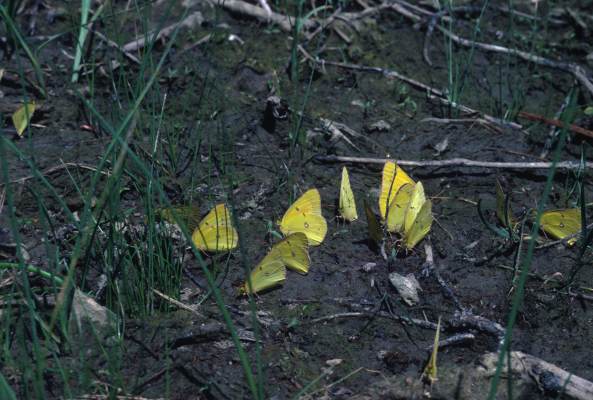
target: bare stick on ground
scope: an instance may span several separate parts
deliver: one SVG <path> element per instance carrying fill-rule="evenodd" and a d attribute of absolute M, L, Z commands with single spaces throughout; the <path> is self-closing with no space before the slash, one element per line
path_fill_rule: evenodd
<path fill-rule="evenodd" d="M 552 162 L 493 162 L 472 160 L 463 158 L 456 158 L 445 160 L 397 160 L 385 158 L 351 157 L 348 156 L 318 155 L 313 158 L 316 162 L 334 163 L 382 164 L 388 161 L 392 161 L 402 166 L 419 167 L 434 167 L 438 168 L 445 167 L 458 167 L 498 169 L 548 169 L 552 167 Z M 564 169 L 573 170 L 581 168 L 581 163 L 577 161 L 565 161 L 556 164 L 556 169 Z M 586 168 L 593 168 L 593 162 L 588 162 L 583 166 Z"/>

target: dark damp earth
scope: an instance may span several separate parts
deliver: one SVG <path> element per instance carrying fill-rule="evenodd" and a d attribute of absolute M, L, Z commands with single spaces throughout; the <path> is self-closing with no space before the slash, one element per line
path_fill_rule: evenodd
<path fill-rule="evenodd" d="M 451 324 L 459 307 L 426 268 L 425 244 L 432 244 L 436 268 L 463 308 L 505 327 L 512 305 L 517 246 L 492 233 L 480 220 L 477 207 L 479 200 L 489 222 L 495 224 L 495 182 L 498 177 L 508 191 L 516 214 L 536 208 L 542 199 L 548 169 L 498 169 L 460 166 L 404 167 L 413 180 L 421 181 L 433 205 L 434 222 L 427 238 L 407 254 L 400 253 L 389 263 L 369 245 L 363 199 L 376 211 L 382 164 L 323 162 L 318 156 L 330 155 L 411 160 L 446 160 L 456 158 L 504 162 L 550 161 L 554 150 L 540 160 L 551 127 L 520 119 L 521 130 L 481 122 L 473 115 L 459 113 L 418 89 L 382 74 L 310 63 L 297 48 L 297 66 L 291 64 L 292 34 L 220 8 L 198 3 L 190 10 L 203 12 L 203 23 L 180 32 L 145 103 L 129 148 L 149 163 L 153 145 L 143 131 L 151 124 L 160 124 L 158 177 L 173 204 L 198 203 L 202 217 L 216 203 L 229 201 L 239 222 L 240 250 L 206 258 L 255 372 L 259 356 L 265 398 L 284 399 L 298 394 L 312 398 L 420 398 L 432 389 L 432 398 L 486 398 L 491 377 L 474 377 L 482 356 L 497 351 L 499 338 L 485 331 Z M 96 167 L 112 139 L 82 100 L 90 101 L 114 126 L 131 106 L 130 97 L 150 73 L 133 62 L 110 68 L 122 55 L 95 38 L 93 79 L 70 85 L 76 11 L 67 10 L 51 23 L 39 17 L 36 35 L 45 37 L 66 32 L 37 51 L 49 95 L 43 100 L 32 85 L 21 85 L 17 74 L 20 62 L 31 81 L 35 77 L 25 56 L 18 52 L 6 63 L 0 102 L 7 111 L 26 94 L 40 100 L 28 138 L 14 139 L 9 131 L 3 133 L 23 155 L 6 148 L 6 164 L 21 237 L 32 265 L 46 267 L 49 250 L 68 260 L 78 231 L 71 228 L 57 199 L 30 168 L 34 164 L 72 212 L 82 211 L 92 171 L 73 164 Z M 47 357 L 46 396 L 65 397 L 63 378 L 51 367 L 58 362 L 72 373 L 69 380 L 74 395 L 114 392 L 146 398 L 250 398 L 250 394 L 239 358 L 195 257 L 186 251 L 184 265 L 196 282 L 184 276 L 179 301 L 194 307 L 201 317 L 173 306 L 144 317 L 127 316 L 119 334 L 86 332 Z M 571 75 L 503 55 L 451 46 L 435 31 L 428 46 L 432 67 L 422 57 L 426 29 L 390 10 L 360 20 L 348 44 L 332 29 L 302 44 L 310 53 L 329 60 L 384 67 L 443 91 L 448 88 L 451 56 L 463 85 L 460 102 L 492 116 L 522 110 L 553 118 L 574 85 Z M 558 287 L 578 262 L 579 248 L 560 244 L 536 249 L 513 333 L 512 349 L 540 358 L 586 380 L 593 380 L 591 301 L 581 296 L 592 284 L 591 252 L 586 252 L 570 293 Z M 310 248 L 311 268 L 306 276 L 289 271 L 285 285 L 257 296 L 257 329 L 248 299 L 237 295 L 247 268 L 256 265 L 276 239 L 270 232 L 295 197 L 314 187 L 319 189 L 329 230 L 323 244 Z M 534 31 L 532 23 L 516 20 L 509 41 L 534 51 L 541 43 L 547 58 L 569 60 L 585 65 L 592 46 L 573 25 L 550 26 L 547 31 Z M 438 354 L 439 380 L 430 388 L 419 383 L 434 337 L 434 330 L 403 321 L 408 318 L 435 323 L 441 316 L 444 325 L 441 340 L 462 333 L 473 333 L 473 338 L 442 348 Z M 126 161 L 118 204 L 122 215 L 140 227 L 144 222 L 144 200 L 138 191 L 135 166 Z M 564 208 L 579 197 L 575 188 L 583 181 L 585 199 L 591 199 L 591 178 L 557 169 L 547 208 Z M 347 164 L 360 218 L 348 224 L 335 217 L 342 166 Z M 140 22 L 126 23 L 115 19 L 136 18 L 119 3 L 114 9 L 114 21 L 100 23 L 100 31 L 124 44 L 136 35 Z M 406 305 L 388 280 L 389 273 L 414 274 L 421 287 L 419 304 Z M 85 260 L 85 274 L 76 275 L 76 284 L 92 297 L 104 272 L 97 256 Z M 508 15 L 489 10 L 482 26 L 483 41 L 497 42 L 496 32 L 507 33 Z M 183 7 L 172 11 L 158 2 L 144 9 L 144 22 L 171 24 L 177 21 Z M 581 111 L 593 103 L 587 91 L 578 89 L 576 124 L 593 130 L 593 121 Z M 536 384 L 520 385 L 517 377 L 514 398 L 557 398 Z M 580 160 L 583 139 L 570 133 L 560 160 Z M 458 14 L 458 33 L 470 38 L 476 14 Z M 360 134 L 339 137 L 324 127 L 323 118 L 340 123 Z M 27 379 L 4 367 L 2 373 L 23 397 Z M 169 43 L 165 37 L 150 50 L 155 64 Z M 47 231 L 67 232 L 69 239 L 46 244 Z M 93 383 L 76 381 L 76 371 L 90 371 Z M 11 229 L 5 206 L 0 216 L 0 227 Z M 265 105 L 271 95 L 282 101 L 273 111 Z M 41 223 L 40 208 L 52 218 L 53 227 Z M 591 15 L 591 3 L 569 6 Z M 500 386 L 500 398 L 507 398 L 507 375 Z M 346 11 L 361 12 L 359 4 L 347 4 Z M 117 154 L 110 156 L 106 168 L 113 168 Z M 473 61 L 467 69 L 458 65 L 471 57 Z M 42 278 L 31 278 L 33 285 L 44 285 Z M 106 183 L 100 180 L 96 197 Z M 201 45 L 191 45 L 211 34 Z"/>

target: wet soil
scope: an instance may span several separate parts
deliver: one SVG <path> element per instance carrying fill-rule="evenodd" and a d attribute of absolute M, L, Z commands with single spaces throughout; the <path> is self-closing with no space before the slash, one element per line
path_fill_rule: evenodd
<path fill-rule="evenodd" d="M 217 281 L 251 360 L 257 359 L 255 341 L 259 340 L 265 398 L 283 399 L 305 392 L 316 398 L 411 398 L 409 390 L 421 376 L 435 331 L 381 316 L 379 312 L 431 321 L 450 320 L 458 309 L 433 277 L 422 274 L 425 258 L 424 244 L 389 263 L 369 246 L 362 200 L 367 197 L 375 209 L 381 174 L 381 164 L 348 163 L 360 219 L 348 225 L 335 217 L 342 163 L 318 163 L 315 154 L 422 160 L 465 158 L 483 161 L 538 161 L 550 127 L 525 122 L 523 130 L 465 122 L 436 123 L 423 119 L 467 117 L 396 80 L 374 73 L 299 63 L 298 81 L 290 80 L 291 39 L 279 29 L 205 5 L 192 6 L 204 14 L 204 24 L 181 32 L 158 81 L 160 98 L 147 101 L 149 107 L 161 104 L 164 95 L 163 155 L 168 141 L 179 140 L 179 160 L 188 160 L 197 149 L 199 162 L 174 174 L 162 173 L 162 182 L 174 203 L 182 204 L 194 199 L 204 215 L 213 204 L 229 199 L 238 219 L 243 255 L 238 251 L 223 259 Z M 211 297 L 197 309 L 207 317 L 202 319 L 182 310 L 161 312 L 147 318 L 128 317 L 122 338 L 96 335 L 60 355 L 63 364 L 95 371 L 95 379 L 121 389 L 122 393 L 151 398 L 248 398 L 249 393 L 237 354 Z M 437 268 L 464 307 L 505 327 L 511 306 L 515 247 L 489 231 L 479 219 L 476 203 L 481 200 L 490 222 L 495 223 L 495 178 L 501 178 L 511 193 L 514 210 L 535 209 L 541 200 L 548 170 L 499 170 L 473 167 L 405 168 L 414 179 L 422 181 L 432 202 L 435 222 L 428 238 L 434 249 Z M 73 34 L 51 41 L 37 54 L 46 72 L 48 93 L 28 138 L 13 141 L 28 163 L 10 152 L 6 155 L 10 180 L 31 176 L 31 164 L 42 171 L 68 162 L 96 166 L 111 138 L 106 133 L 82 128 L 99 125 L 74 91 L 80 89 L 108 119 L 117 121 L 129 93 L 113 91 L 113 79 L 147 79 L 140 67 L 125 63 L 121 68 L 96 77 L 93 88 L 69 85 Z M 512 348 L 539 357 L 584 378 L 593 380 L 590 344 L 593 333 L 593 314 L 590 301 L 554 288 L 554 274 L 568 275 L 578 256 L 578 249 L 559 245 L 535 250 L 531 271 L 542 279 L 529 278 L 513 335 Z M 311 54 L 324 43 L 323 58 L 388 68 L 439 89 L 448 88 L 448 60 L 441 34 L 434 33 L 430 45 L 431 67 L 422 58 L 425 31 L 394 12 L 382 12 L 365 21 L 349 46 L 334 33 L 306 45 Z M 568 74 L 518 61 L 510 56 L 453 48 L 456 59 L 474 58 L 465 75 L 462 102 L 492 116 L 509 107 L 554 116 L 574 83 Z M 320 190 L 329 230 L 323 245 L 311 249 L 312 267 L 306 277 L 290 272 L 284 286 L 255 297 L 260 323 L 255 333 L 248 301 L 236 294 L 245 277 L 244 265 L 253 266 L 264 256 L 272 242 L 267 225 L 280 219 L 292 200 L 311 186 Z M 58 228 L 66 222 L 58 203 L 36 178 L 13 184 L 22 237 L 34 265 L 45 266 L 47 258 L 39 217 L 39 200 L 43 201 Z M 435 398 L 454 398 L 459 377 L 472 369 L 481 355 L 498 349 L 498 338 L 477 330 L 473 341 L 440 349 L 439 358 L 440 381 L 435 384 Z M 73 211 L 80 210 L 83 202 L 72 181 L 84 188 L 89 185 L 89 170 L 73 167 L 46 173 L 46 178 Z M 388 273 L 414 274 L 422 287 L 419 305 L 406 306 L 388 282 Z M 579 181 L 573 172 L 556 171 L 549 208 L 563 208 L 576 198 L 567 196 Z M 565 46 L 573 27 L 550 28 L 556 39 L 546 56 L 585 64 L 584 53 Z M 14 72 L 25 59 L 15 53 L 3 81 L 1 102 L 10 108 L 24 93 Z M 335 142 L 321 128 L 320 117 L 343 123 L 365 136 L 353 139 L 356 148 L 342 140 Z M 184 302 L 190 304 L 200 299 L 206 284 L 196 260 L 189 256 L 184 265 L 203 287 L 184 279 Z M 290 107 L 287 118 L 274 120 L 274 129 L 264 130 L 266 99 L 274 93 Z M 508 16 L 493 11 L 484 22 L 484 39 L 494 41 L 496 32 L 508 23 Z M 511 41 L 545 42 L 544 32 L 533 33 L 529 24 L 516 22 Z M 141 221 L 144 205 L 131 184 L 120 205 Z M 38 36 L 67 31 L 69 14 L 64 19 L 38 25 Z M 571 134 L 561 160 L 579 160 L 582 139 Z M 592 287 L 591 253 L 572 286 Z M 139 131 L 130 144 L 143 159 L 148 159 L 149 140 Z M 120 374 L 111 374 L 104 350 L 106 346 L 119 356 Z M 96 44 L 103 68 L 119 55 L 115 50 Z M 82 289 L 92 292 L 102 271 L 93 264 Z M 51 387 L 61 379 L 48 373 L 47 390 L 54 397 L 63 396 L 61 386 Z M 459 398 L 484 398 L 487 385 L 463 393 Z M 155 3 L 147 17 L 156 22 L 167 8 Z M 298 123 L 303 140 L 295 150 L 290 141 Z M 183 48 L 212 33 L 210 41 L 187 50 Z M 372 130 L 371 125 L 383 120 L 390 126 L 386 131 Z M 459 29 L 469 35 L 472 17 L 468 15 Z M 529 388 L 524 398 L 545 396 L 535 388 Z M 590 177 L 584 175 L 585 197 L 590 198 Z M 461 332 L 446 325 L 441 338 Z M 578 104 L 591 104 L 591 97 L 581 92 Z M 129 25 L 120 35 L 129 40 L 135 34 Z M 0 226 L 10 227 L 6 211 L 1 213 Z M 153 48 L 155 58 L 165 49 L 166 41 Z M 440 153 L 434 148 L 446 138 L 449 144 Z M 55 246 L 67 257 L 70 243 Z M 107 35 L 117 24 L 105 23 L 101 25 Z M 581 113 L 575 124 L 591 123 Z M 217 324 L 206 335 L 202 324 Z M 316 318 L 358 312 L 321 321 Z M 24 87 L 29 96 L 38 96 L 31 87 Z M 391 393 L 381 391 L 391 381 Z M 234 178 L 230 192 L 227 176 Z M 376 263 L 368 272 L 363 265 Z"/>

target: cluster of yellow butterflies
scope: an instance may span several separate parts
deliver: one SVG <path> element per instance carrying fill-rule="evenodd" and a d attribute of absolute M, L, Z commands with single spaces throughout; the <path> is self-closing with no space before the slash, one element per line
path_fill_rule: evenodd
<path fill-rule="evenodd" d="M 286 267 L 303 274 L 308 272 L 310 264 L 310 259 L 308 251 L 309 246 L 316 246 L 322 244 L 327 232 L 327 223 L 322 214 L 320 193 L 317 189 L 310 189 L 292 204 L 278 223 L 280 230 L 284 235 L 284 239 L 274 245 L 270 251 L 251 272 L 248 280 L 241 288 L 241 293 L 256 293 L 283 283 L 286 278 Z M 193 229 L 192 240 L 197 249 L 207 252 L 227 251 L 234 249 L 238 243 L 238 233 L 232 223 L 230 212 L 224 203 L 217 205 L 199 222 L 192 218 L 192 214 L 185 211 L 183 207 L 174 210 L 186 219 L 189 229 Z M 161 216 L 169 221 L 173 219 L 172 212 L 168 210 L 160 211 Z"/>
<path fill-rule="evenodd" d="M 582 227 L 581 212 L 581 208 L 571 208 L 567 209 L 560 209 L 548 210 L 542 213 L 540 224 L 542 230 L 553 238 L 561 240 L 571 236 L 575 236 L 569 239 L 567 243 L 570 246 L 574 245 L 578 239 L 576 236 L 581 232 Z M 517 226 L 518 221 L 514 219 L 510 205 L 500 183 L 497 179 L 496 186 L 496 214 L 503 226 L 513 229 Z"/>
<path fill-rule="evenodd" d="M 322 214 L 321 199 L 318 189 L 310 189 L 294 202 L 285 213 L 281 220 L 276 222 L 285 238 L 274 245 L 268 253 L 251 272 L 249 278 L 241 287 L 241 293 L 256 293 L 281 284 L 286 280 L 286 267 L 302 274 L 307 274 L 310 265 L 309 246 L 317 246 L 322 243 L 327 233 L 327 223 Z M 384 228 L 387 232 L 399 234 L 406 249 L 411 249 L 426 236 L 432 224 L 431 201 L 426 199 L 422 182 L 415 183 L 402 169 L 392 162 L 386 162 L 383 171 L 379 207 Z M 217 205 L 199 222 L 185 207 L 179 207 L 174 210 L 186 219 L 189 229 L 193 230 L 192 241 L 197 248 L 206 252 L 228 251 L 234 249 L 238 243 L 238 233 L 233 225 L 229 209 L 222 203 Z M 355 221 L 358 217 L 354 196 L 350 184 L 347 170 L 344 166 L 342 173 L 342 180 L 340 188 L 339 213 L 346 221 Z M 372 214 L 378 233 L 371 234 L 371 238 L 379 242 L 383 235 L 372 211 L 367 207 L 367 217 L 371 226 L 370 214 Z M 160 212 L 161 216 L 168 220 L 174 219 L 171 211 L 165 209 Z"/>
<path fill-rule="evenodd" d="M 415 183 L 404 170 L 393 162 L 389 161 L 384 164 L 379 201 L 379 210 L 384 230 L 390 233 L 397 233 L 401 238 L 404 246 L 408 251 L 415 247 L 429 232 L 433 221 L 431 201 L 426 199 L 422 182 Z M 340 189 L 339 212 L 346 221 L 355 221 L 358 217 L 353 192 L 350 185 L 349 176 L 345 166 L 342 171 L 342 180 Z M 378 244 L 384 236 L 372 210 L 365 203 L 365 211 L 369 227 L 369 237 Z"/>
<path fill-rule="evenodd" d="M 240 289 L 242 293 L 255 293 L 272 288 L 283 283 L 286 279 L 286 267 L 302 274 L 308 273 L 310 262 L 308 250 L 309 245 L 318 247 L 323 241 L 327 232 L 327 223 L 321 212 L 321 198 L 318 189 L 310 189 L 292 204 L 278 223 L 281 231 L 286 238 L 275 244 L 269 252 L 251 272 L 249 278 Z"/>

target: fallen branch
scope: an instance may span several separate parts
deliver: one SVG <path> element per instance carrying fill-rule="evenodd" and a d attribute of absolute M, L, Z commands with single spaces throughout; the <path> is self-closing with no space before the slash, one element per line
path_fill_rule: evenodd
<path fill-rule="evenodd" d="M 511 371 L 513 375 L 518 375 L 522 381 L 535 383 L 540 389 L 551 397 L 556 396 L 561 396 L 565 398 L 577 400 L 589 400 L 593 398 L 593 383 L 562 369 L 555 365 L 534 356 L 519 351 L 515 351 L 510 354 L 510 359 Z M 498 353 L 490 353 L 482 357 L 480 369 L 483 374 L 487 376 L 493 376 L 496 370 L 499 356 Z M 504 369 L 508 375 L 508 363 L 504 362 Z"/>
<path fill-rule="evenodd" d="M 388 158 L 349 157 L 349 156 L 317 155 L 312 158 L 317 162 L 336 163 L 343 162 L 365 164 L 383 164 L 388 161 L 393 161 L 399 165 L 403 166 L 422 167 L 473 167 L 497 169 L 548 169 L 552 167 L 552 162 L 497 162 L 479 161 L 462 158 L 456 158 L 445 160 L 423 160 L 419 161 L 413 160 L 396 160 Z M 574 170 L 581 168 L 581 163 L 577 161 L 564 161 L 556 164 L 556 169 L 563 169 Z M 582 166 L 586 168 L 593 168 L 593 162 L 588 162 Z"/>

